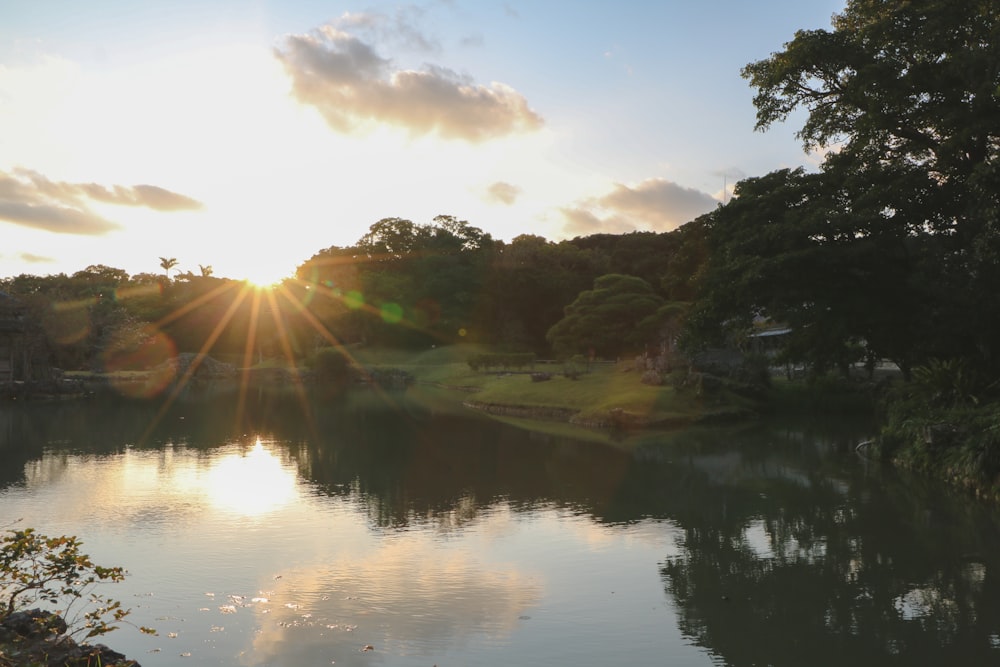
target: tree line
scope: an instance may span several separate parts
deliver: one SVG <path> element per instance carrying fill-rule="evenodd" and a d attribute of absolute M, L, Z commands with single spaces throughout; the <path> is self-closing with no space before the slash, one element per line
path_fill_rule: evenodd
<path fill-rule="evenodd" d="M 689 349 L 739 346 L 761 321 L 779 323 L 790 331 L 781 350 L 784 359 L 822 372 L 890 359 L 908 379 L 917 367 L 952 367 L 975 377 L 973 393 L 989 388 L 1000 371 L 1000 147 L 1000 6 L 990 0 L 942 3 L 937 0 L 850 0 L 828 30 L 798 31 L 780 52 L 746 66 L 742 73 L 756 91 L 757 128 L 763 130 L 802 111 L 801 141 L 824 157 L 817 170 L 785 169 L 739 181 L 729 202 L 674 231 L 592 235 L 554 242 L 529 233 L 505 242 L 454 216 L 440 216 L 425 225 L 402 218 L 379 219 L 354 245 L 322 248 L 298 267 L 294 278 L 266 297 L 202 268 L 201 275 L 134 275 L 97 265 L 68 276 L 20 276 L 0 281 L 0 288 L 28 304 L 39 335 L 33 337 L 62 368 L 100 365 L 108 353 L 160 334 L 178 349 L 262 358 L 281 354 L 301 359 L 319 346 L 359 343 L 414 347 L 465 341 L 496 345 L 501 351 L 613 357 L 676 340 Z M 160 258 L 168 274 L 176 259 Z"/>
<path fill-rule="evenodd" d="M 642 348 L 639 337 L 620 334 L 631 320 L 621 318 L 625 310 L 634 321 L 650 318 L 661 304 L 689 298 L 692 291 L 690 267 L 704 260 L 695 226 L 666 233 L 599 234 L 555 242 L 536 235 L 521 235 L 506 243 L 461 219 L 440 215 L 426 225 L 395 217 L 379 220 L 352 246 L 328 246 L 300 264 L 294 276 L 272 290 L 257 290 L 240 281 L 214 276 L 210 266 L 170 277 L 176 258 L 160 258 L 164 274 L 130 274 L 114 267 L 95 265 L 74 273 L 45 276 L 23 275 L 0 280 L 0 289 L 24 306 L 34 352 L 58 368 L 112 370 L 144 367 L 167 353 L 202 351 L 241 363 L 279 356 L 301 361 L 321 347 L 362 344 L 414 348 L 462 342 L 484 343 L 507 352 L 530 352 L 543 357 L 587 353 L 612 356 Z M 565 308 L 611 275 L 629 284 L 597 327 L 618 327 L 603 339 L 577 327 L 571 334 L 553 328 L 564 316 Z"/>

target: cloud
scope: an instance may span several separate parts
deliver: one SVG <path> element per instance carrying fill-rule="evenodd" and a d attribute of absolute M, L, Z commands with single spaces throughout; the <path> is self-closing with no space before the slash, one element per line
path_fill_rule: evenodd
<path fill-rule="evenodd" d="M 19 168 L 10 173 L 0 170 L 0 221 L 56 233 L 84 235 L 101 235 L 121 227 L 116 223 L 108 220 L 91 210 L 88 205 L 94 201 L 119 205 L 140 206 L 162 211 L 190 210 L 200 208 L 202 203 L 183 195 L 152 185 L 123 186 L 115 185 L 110 188 L 92 183 L 74 183 L 53 181 L 35 171 Z"/>
<path fill-rule="evenodd" d="M 716 207 L 719 202 L 707 193 L 691 188 L 686 188 L 665 179 L 654 178 L 645 180 L 633 187 L 618 183 L 607 194 L 579 202 L 573 206 L 560 209 L 566 221 L 565 228 L 568 233 L 582 234 L 600 232 L 619 233 L 642 229 L 657 231 L 670 231 Z"/>
<path fill-rule="evenodd" d="M 618 234 L 633 231 L 637 228 L 620 216 L 599 217 L 589 209 L 582 207 L 565 207 L 560 210 L 565 220 L 564 228 L 567 233 L 575 235 L 588 235 L 596 233 L 613 233 Z"/>
<path fill-rule="evenodd" d="M 515 185 L 505 182 L 499 181 L 492 184 L 487 188 L 485 200 L 508 205 L 513 205 L 522 192 L 521 188 Z"/>
<path fill-rule="evenodd" d="M 530 109 L 525 98 L 513 89 L 501 83 L 481 85 L 447 68 L 427 64 L 420 70 L 394 68 L 391 61 L 379 55 L 370 44 L 332 25 L 326 25 L 307 34 L 289 35 L 274 52 L 292 82 L 292 95 L 301 103 L 315 107 L 333 130 L 346 133 L 370 123 L 384 123 L 404 128 L 414 135 L 436 134 L 444 138 L 478 142 L 540 128 L 543 122 L 540 116 Z"/>
<path fill-rule="evenodd" d="M 136 195 L 136 204 L 159 211 L 197 210 L 203 207 L 202 203 L 192 198 L 157 186 L 145 184 L 134 185 L 132 189 Z"/>
<path fill-rule="evenodd" d="M 50 263 L 55 262 L 55 259 L 50 257 L 38 255 L 26 252 L 21 252 L 16 255 L 22 261 L 28 263 L 37 264 Z"/>

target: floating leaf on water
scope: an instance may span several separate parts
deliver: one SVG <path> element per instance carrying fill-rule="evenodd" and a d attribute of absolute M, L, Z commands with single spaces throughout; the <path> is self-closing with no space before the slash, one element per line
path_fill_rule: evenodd
<path fill-rule="evenodd" d="M 162 649 L 160 648 L 154 648 L 149 650 L 148 649 L 147 653 L 157 653 L 161 652 Z"/>
<path fill-rule="evenodd" d="M 206 607 L 202 607 L 197 610 L 201 612 L 206 612 L 210 611 L 210 608 Z"/>
<path fill-rule="evenodd" d="M 176 632 L 171 632 L 166 636 L 169 638 L 176 638 L 178 637 L 178 633 Z"/>
<path fill-rule="evenodd" d="M 373 651 L 375 650 L 373 645 L 369 644 L 366 644 L 361 650 L 362 652 L 366 652 Z"/>
<path fill-rule="evenodd" d="M 237 610 L 235 606 L 231 605 L 223 605 L 219 607 L 219 611 L 224 614 L 235 614 Z"/>
<path fill-rule="evenodd" d="M 211 597 L 215 597 L 215 593 L 213 592 L 206 592 L 205 595 Z"/>
<path fill-rule="evenodd" d="M 285 606 L 286 607 L 290 609 L 298 609 L 299 605 L 296 603 L 286 603 Z"/>
<path fill-rule="evenodd" d="M 191 652 L 184 652 L 179 654 L 181 658 L 182 657 L 185 658 L 191 657 Z"/>
<path fill-rule="evenodd" d="M 253 598 L 252 598 L 251 602 L 256 603 L 268 603 L 269 599 L 265 597 L 255 597 Z"/>
<path fill-rule="evenodd" d="M 224 626 L 214 626 L 214 625 L 210 627 L 210 632 L 221 632 L 225 630 Z"/>

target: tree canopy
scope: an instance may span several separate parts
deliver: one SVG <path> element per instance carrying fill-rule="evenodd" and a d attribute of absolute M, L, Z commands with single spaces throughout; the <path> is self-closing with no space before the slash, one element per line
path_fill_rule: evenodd
<path fill-rule="evenodd" d="M 828 150 L 818 173 L 785 170 L 741 182 L 732 202 L 705 217 L 710 255 L 692 325 L 701 336 L 718 338 L 760 316 L 792 323 L 800 355 L 823 364 L 843 362 L 852 341 L 864 341 L 871 354 L 896 360 L 904 370 L 933 357 L 967 356 L 1000 367 L 1000 304 L 994 288 L 1000 275 L 1000 170 L 1000 5 L 989 1 L 941 2 L 937 0 L 852 0 L 833 20 L 833 30 L 799 31 L 783 50 L 745 67 L 742 73 L 756 90 L 757 127 L 762 130 L 802 109 L 808 115 L 798 134 L 806 147 Z"/>
<path fill-rule="evenodd" d="M 565 317 L 549 329 L 547 337 L 557 352 L 564 354 L 596 354 L 603 357 L 612 357 L 642 348 L 645 343 L 655 337 L 655 315 L 664 304 L 663 297 L 655 293 L 650 284 L 638 277 L 619 274 L 607 274 L 596 279 L 592 290 L 582 291 L 575 300 L 565 308 Z"/>

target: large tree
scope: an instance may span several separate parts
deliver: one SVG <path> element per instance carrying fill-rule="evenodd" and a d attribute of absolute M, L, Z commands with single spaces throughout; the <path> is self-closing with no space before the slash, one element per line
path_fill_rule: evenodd
<path fill-rule="evenodd" d="M 565 307 L 565 317 L 550 328 L 547 337 L 556 352 L 564 355 L 578 353 L 594 354 L 612 358 L 622 353 L 642 350 L 647 343 L 654 341 L 658 331 L 656 316 L 665 302 L 647 282 L 638 277 L 619 274 L 608 274 L 595 279 L 593 289 L 581 292 L 573 303 Z"/>
<path fill-rule="evenodd" d="M 708 302 L 692 320 L 704 324 L 709 309 L 717 324 L 759 314 L 793 321 L 805 331 L 833 353 L 850 337 L 862 338 L 881 355 L 896 359 L 906 368 L 933 356 L 967 356 L 1000 366 L 1000 300 L 994 295 L 1000 257 L 1000 7 L 994 0 L 850 0 L 842 13 L 833 17 L 833 30 L 799 31 L 781 52 L 747 66 L 742 73 L 756 89 L 757 127 L 762 130 L 802 109 L 808 115 L 798 134 L 807 148 L 829 150 L 819 173 L 781 172 L 740 184 L 739 197 L 714 215 L 709 230 L 715 284 L 708 280 Z M 729 292 L 720 278 L 728 275 L 741 289 Z M 753 298 L 736 304 L 736 293 Z"/>

